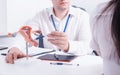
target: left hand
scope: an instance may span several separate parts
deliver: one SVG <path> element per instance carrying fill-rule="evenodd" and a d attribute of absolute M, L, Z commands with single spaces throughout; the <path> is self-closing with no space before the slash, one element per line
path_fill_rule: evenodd
<path fill-rule="evenodd" d="M 62 50 L 64 50 L 66 53 L 69 49 L 69 44 L 67 36 L 64 32 L 53 31 L 53 33 L 52 31 L 49 35 L 48 33 L 48 41 L 49 41 L 53 44 L 55 45 Z"/>

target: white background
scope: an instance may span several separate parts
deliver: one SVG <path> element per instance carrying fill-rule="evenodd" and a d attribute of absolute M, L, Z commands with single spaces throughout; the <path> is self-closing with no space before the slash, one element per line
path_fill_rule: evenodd
<path fill-rule="evenodd" d="M 6 9 L 6 0 L 0 0 L 0 34 L 5 34 L 5 32 L 7 31 L 6 24 L 7 26 L 7 21 L 6 12 L 7 14 Z"/>
<path fill-rule="evenodd" d="M 3 28 L 5 32 L 7 29 L 7 32 L 14 32 L 18 30 L 20 26 L 25 24 L 26 21 L 30 19 L 38 12 L 44 8 L 52 6 L 51 1 L 52 0 L 6 0 L 8 1 L 4 0 L 0 0 L 0 30 L 3 30 Z M 90 15 L 94 12 L 93 11 L 98 4 L 102 2 L 106 1 L 108 0 L 73 0 L 72 4 L 75 5 L 85 8 Z"/>

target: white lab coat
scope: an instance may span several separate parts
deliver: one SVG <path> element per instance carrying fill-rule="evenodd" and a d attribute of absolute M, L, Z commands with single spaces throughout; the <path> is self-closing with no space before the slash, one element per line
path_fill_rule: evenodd
<path fill-rule="evenodd" d="M 89 17 L 88 13 L 78 8 L 76 8 L 70 7 L 70 11 L 67 13 L 71 15 L 70 17 L 66 31 L 67 32 L 65 32 L 68 37 L 69 41 L 69 52 L 70 52 L 81 55 L 87 54 L 91 52 L 90 46 L 91 34 L 90 30 Z M 35 30 L 41 30 L 44 37 L 44 47 L 47 48 L 57 49 L 56 46 L 55 46 L 48 41 L 47 40 L 47 35 L 53 31 L 55 31 L 55 29 L 51 20 L 50 14 L 51 16 L 52 14 L 56 24 L 56 26 L 59 31 L 63 32 L 65 26 L 66 20 L 68 16 L 68 14 L 63 20 L 59 20 L 56 16 L 55 18 L 53 11 L 53 8 L 51 7 L 52 8 L 47 8 L 43 10 L 36 14 L 36 15 L 33 19 L 28 21 L 27 24 L 28 25 L 32 27 L 34 31 Z"/>

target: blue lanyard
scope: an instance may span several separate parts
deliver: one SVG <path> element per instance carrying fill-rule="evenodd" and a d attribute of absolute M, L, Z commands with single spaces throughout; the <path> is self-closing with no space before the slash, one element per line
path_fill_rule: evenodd
<path fill-rule="evenodd" d="M 64 28 L 63 32 L 65 32 L 68 25 L 69 20 L 70 18 L 70 14 L 69 14 Z M 56 25 L 54 19 L 53 20 L 53 15 L 51 15 L 52 22 L 55 29 L 57 31 Z"/>

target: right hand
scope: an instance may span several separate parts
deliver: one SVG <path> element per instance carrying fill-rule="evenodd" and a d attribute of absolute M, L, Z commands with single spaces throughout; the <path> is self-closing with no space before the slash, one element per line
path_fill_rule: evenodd
<path fill-rule="evenodd" d="M 9 63 L 14 64 L 14 62 L 16 59 L 25 57 L 26 56 L 22 51 L 21 52 L 18 48 L 14 47 L 12 48 L 11 48 L 6 56 L 5 61 L 6 59 L 6 63 Z"/>

